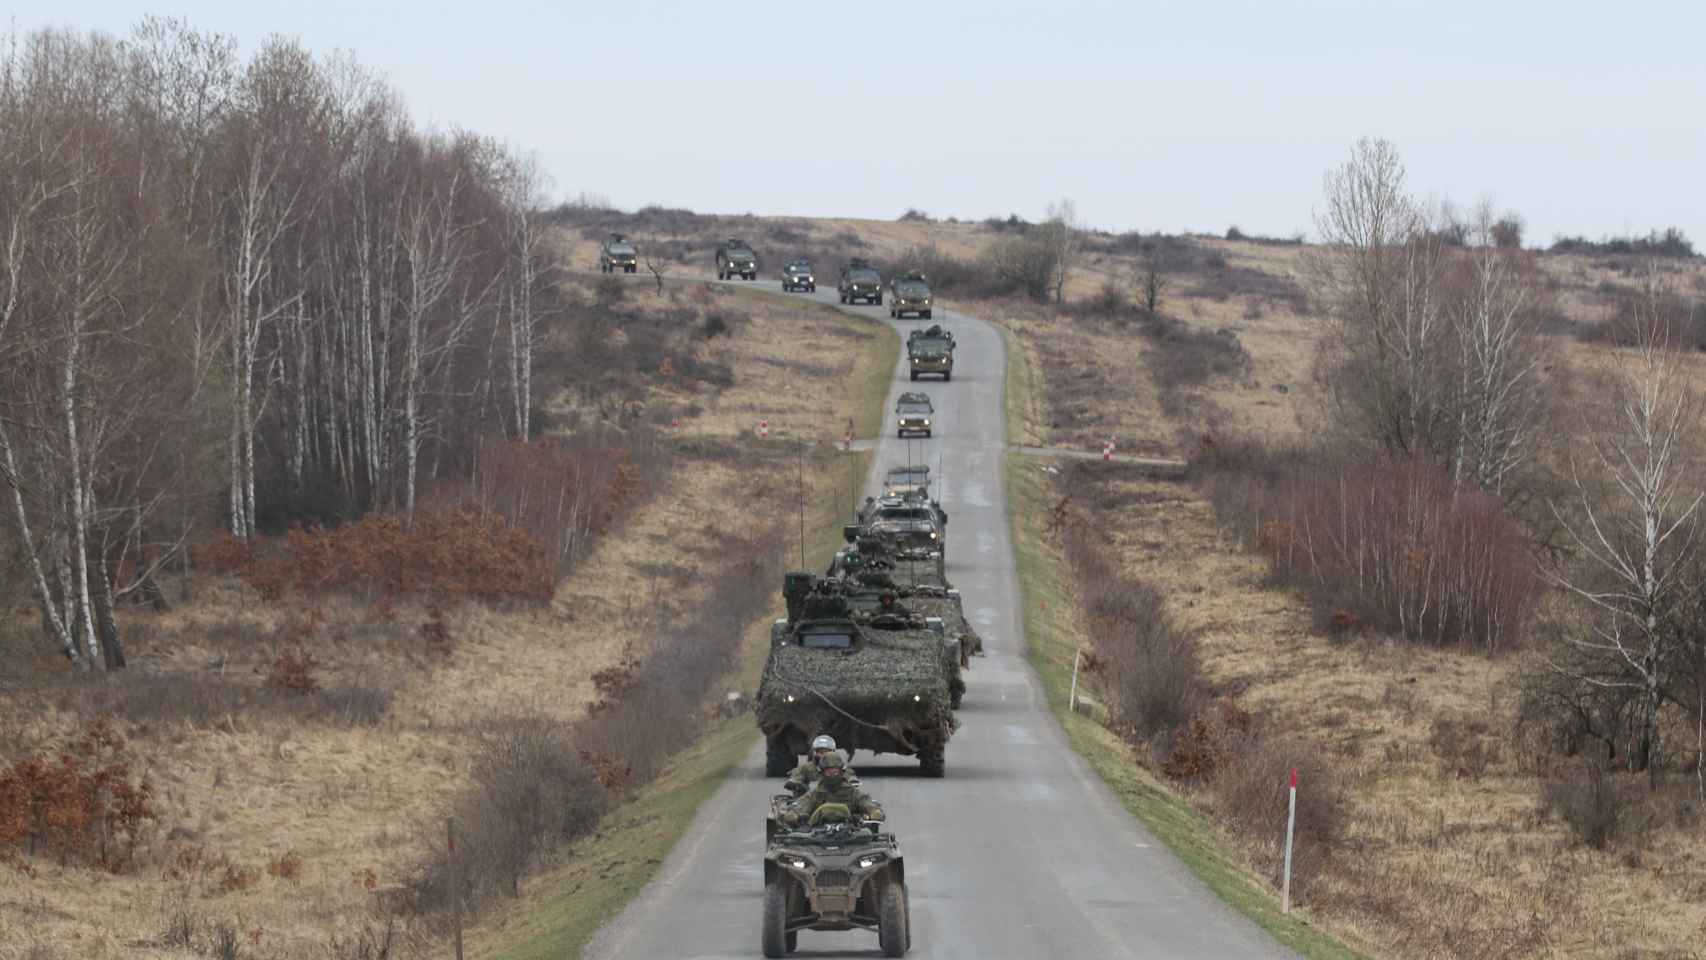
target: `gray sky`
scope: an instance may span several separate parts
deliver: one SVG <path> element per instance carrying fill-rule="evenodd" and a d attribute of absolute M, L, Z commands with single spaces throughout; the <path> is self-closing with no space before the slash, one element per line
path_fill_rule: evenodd
<path fill-rule="evenodd" d="M 1281 234 L 1310 229 L 1324 171 L 1343 161 L 1359 135 L 1383 136 L 1398 145 L 1417 195 L 1469 205 L 1483 196 L 1526 217 L 1530 244 L 1564 232 L 1595 237 L 1677 225 L 1706 250 L 1706 5 L 1691 3 L 1461 0 L 1284 0 L 1171 3 L 1080 0 L 1020 4 L 993 0 L 780 4 L 710 0 L 379 2 L 179 0 L 153 11 L 236 37 L 246 52 L 271 33 L 297 37 L 314 50 L 346 49 L 390 78 L 423 124 L 473 128 L 538 153 L 561 195 L 601 193 L 623 209 L 656 203 L 708 212 L 896 217 L 909 206 L 970 219 L 1013 211 L 1036 219 L 1052 198 L 1071 196 L 1087 223 L 1108 229 L 1244 231 Z M 14 24 L 23 31 L 50 24 L 125 33 L 148 5 L 110 0 L 12 0 Z"/>

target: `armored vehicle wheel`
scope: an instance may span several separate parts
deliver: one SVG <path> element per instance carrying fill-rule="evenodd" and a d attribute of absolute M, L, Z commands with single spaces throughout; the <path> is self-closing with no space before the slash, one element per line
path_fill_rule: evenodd
<path fill-rule="evenodd" d="M 954 691 L 950 697 L 951 708 L 957 710 L 961 708 L 963 697 L 963 691 Z"/>
<path fill-rule="evenodd" d="M 875 297 L 874 301 L 875 305 L 881 306 L 883 303 L 883 299 L 880 294 Z"/>
<path fill-rule="evenodd" d="M 787 918 L 787 881 L 786 877 L 779 877 L 766 884 L 763 908 L 763 922 L 761 940 L 763 955 L 767 958 L 783 958 L 791 947 L 789 942 L 792 938 L 786 932 Z"/>
<path fill-rule="evenodd" d="M 947 373 L 944 373 L 944 382 L 950 382 L 952 376 L 951 372 Z"/>
<path fill-rule="evenodd" d="M 921 315 L 923 319 L 928 320 L 932 318 L 932 310 L 924 310 Z"/>
<path fill-rule="evenodd" d="M 769 738 L 767 742 L 766 775 L 772 777 L 787 776 L 792 770 L 796 762 L 796 757 L 786 744 L 778 738 Z"/>
<path fill-rule="evenodd" d="M 807 287 L 808 292 L 815 292 L 815 283 Z"/>
<path fill-rule="evenodd" d="M 896 958 L 904 956 L 909 945 L 905 890 L 902 883 L 892 882 L 884 886 L 879 903 L 879 942 L 885 957 Z"/>
<path fill-rule="evenodd" d="M 793 931 L 788 931 L 785 936 L 786 951 L 791 954 L 796 951 L 798 943 L 798 930 Z"/>
<path fill-rule="evenodd" d="M 637 272 L 637 266 L 632 265 L 625 268 L 625 272 L 631 274 Z"/>
<path fill-rule="evenodd" d="M 941 745 L 921 749 L 917 754 L 922 775 L 929 778 L 942 778 L 945 774 L 945 747 Z"/>
<path fill-rule="evenodd" d="M 918 374 L 915 372 L 911 372 L 910 379 L 915 382 L 918 378 Z"/>

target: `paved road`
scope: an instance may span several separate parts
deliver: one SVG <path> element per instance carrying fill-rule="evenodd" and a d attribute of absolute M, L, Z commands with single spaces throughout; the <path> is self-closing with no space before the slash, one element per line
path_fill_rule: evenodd
<path fill-rule="evenodd" d="M 926 382 L 941 429 L 932 440 L 899 441 L 890 432 L 880 445 L 874 474 L 911 456 L 936 466 L 939 449 L 945 475 L 940 497 L 951 518 L 948 571 L 986 643 L 988 655 L 974 660 L 959 730 L 948 745 L 946 779 L 922 780 L 912 758 L 860 754 L 853 760 L 867 789 L 883 803 L 906 856 L 913 921 L 913 956 L 935 958 L 1278 957 L 1290 954 L 1212 895 L 1130 816 L 1070 748 L 1045 704 L 1039 681 L 1024 659 L 1019 587 L 1007 521 L 1004 483 L 1003 344 L 995 328 L 967 316 L 937 314 L 957 335 L 956 370 L 952 383 Z M 705 806 L 646 891 L 601 931 L 586 954 L 598 958 L 747 958 L 759 956 L 764 809 L 778 782 L 763 777 L 763 747 L 755 727 L 753 751 Z M 873 932 L 800 932 L 798 956 L 881 956 Z M 903 356 L 898 362 L 889 404 L 908 383 Z M 886 318 L 886 307 L 849 308 Z M 815 299 L 835 303 L 833 288 Z"/>

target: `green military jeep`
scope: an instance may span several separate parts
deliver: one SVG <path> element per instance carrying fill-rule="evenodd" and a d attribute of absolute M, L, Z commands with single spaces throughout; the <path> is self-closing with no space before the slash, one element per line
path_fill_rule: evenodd
<path fill-rule="evenodd" d="M 928 395 L 922 393 L 906 392 L 899 396 L 895 409 L 897 420 L 897 436 L 903 438 L 910 433 L 921 433 L 927 437 L 932 436 L 932 417 L 934 413 L 932 404 Z"/>
<path fill-rule="evenodd" d="M 781 279 L 782 288 L 784 292 L 800 291 L 815 292 L 815 278 L 810 261 L 802 258 L 797 258 L 787 262 L 783 269 Z"/>
<path fill-rule="evenodd" d="M 849 304 L 859 301 L 883 305 L 882 279 L 880 273 L 863 259 L 853 258 L 841 269 L 838 287 L 840 303 Z"/>
<path fill-rule="evenodd" d="M 749 245 L 739 239 L 728 239 L 716 249 L 717 276 L 720 281 L 739 277 L 749 281 L 757 279 L 756 256 Z"/>
<path fill-rule="evenodd" d="M 600 249 L 600 270 L 604 273 L 612 273 L 616 272 L 633 273 L 637 272 L 637 251 L 633 244 L 621 234 L 611 234 L 609 239 L 602 243 Z"/>
<path fill-rule="evenodd" d="M 909 272 L 896 275 L 890 279 L 890 311 L 891 318 L 899 319 L 909 313 L 924 319 L 930 319 L 932 315 L 932 295 L 924 274 Z"/>

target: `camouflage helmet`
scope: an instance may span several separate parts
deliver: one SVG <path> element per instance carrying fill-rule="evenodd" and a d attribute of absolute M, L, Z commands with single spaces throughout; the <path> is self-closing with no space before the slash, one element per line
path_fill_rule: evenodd
<path fill-rule="evenodd" d="M 828 752 L 817 759 L 817 765 L 820 770 L 837 769 L 845 771 L 846 765 L 846 756 L 839 749 Z"/>
<path fill-rule="evenodd" d="M 834 739 L 830 736 L 826 734 L 817 736 L 812 742 L 810 751 L 815 752 L 819 750 L 828 750 L 832 751 L 837 749 Z"/>

